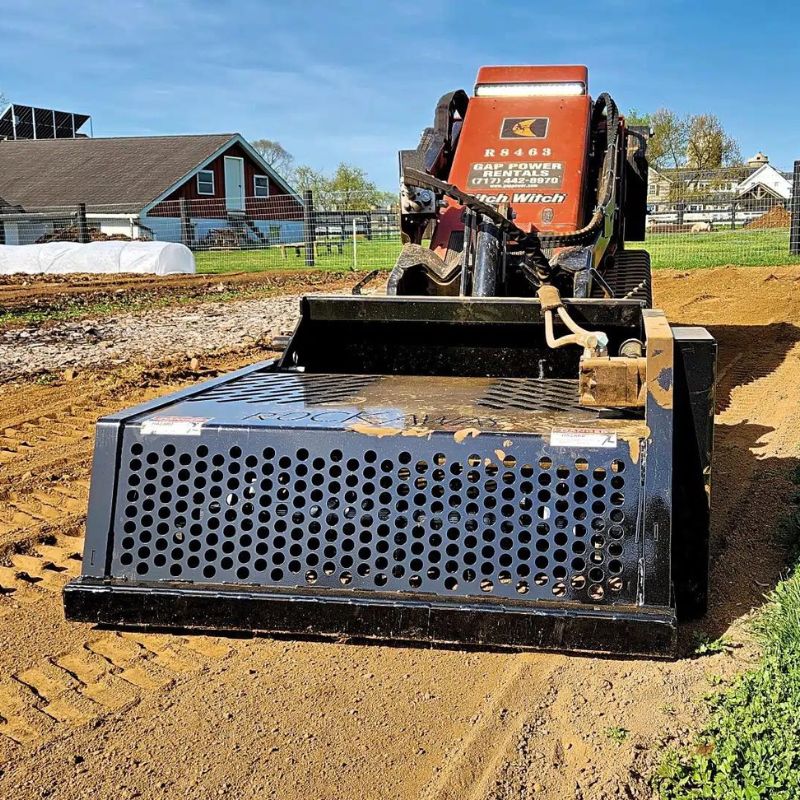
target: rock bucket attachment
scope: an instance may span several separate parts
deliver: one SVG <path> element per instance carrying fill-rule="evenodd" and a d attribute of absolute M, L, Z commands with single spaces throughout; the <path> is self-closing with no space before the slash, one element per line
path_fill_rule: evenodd
<path fill-rule="evenodd" d="M 114 626 L 285 633 L 666 656 L 674 654 L 677 614 L 703 612 L 706 590 L 708 510 L 707 491 L 715 343 L 703 329 L 669 328 L 660 312 L 644 310 L 637 301 L 578 300 L 565 305 L 579 323 L 604 327 L 615 345 L 635 336 L 646 346 L 648 391 L 645 409 L 614 411 L 578 405 L 577 352 L 548 350 L 543 342 L 541 307 L 536 300 L 481 298 L 372 298 L 318 297 L 303 299 L 301 320 L 281 360 L 259 364 L 98 422 L 83 574 L 64 589 L 67 618 Z"/>

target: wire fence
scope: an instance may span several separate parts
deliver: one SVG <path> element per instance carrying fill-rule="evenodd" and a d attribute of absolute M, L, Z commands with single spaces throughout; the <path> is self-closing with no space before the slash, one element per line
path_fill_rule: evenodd
<path fill-rule="evenodd" d="M 326 208 L 316 209 L 310 196 L 277 195 L 268 197 L 220 198 L 164 201 L 144 211 L 116 205 L 88 205 L 26 209 L 0 208 L 0 244 L 20 245 L 56 242 L 133 241 L 158 241 L 183 243 L 193 251 L 198 272 L 222 272 L 309 268 L 341 270 L 372 269 L 392 266 L 401 248 L 398 210 L 389 208 L 354 208 L 347 198 L 336 198 Z"/>
<path fill-rule="evenodd" d="M 648 249 L 654 266 L 680 268 L 734 265 L 775 265 L 800 262 L 800 229 L 796 229 L 792 238 L 792 217 L 800 222 L 800 186 L 791 172 L 781 172 L 765 162 L 745 166 L 707 171 L 686 169 L 672 170 L 650 170 L 648 186 L 648 211 L 645 243 L 632 245 Z"/>
<path fill-rule="evenodd" d="M 358 208 L 348 196 L 328 198 L 324 208 L 317 206 L 308 192 L 304 196 L 274 195 L 268 197 L 175 199 L 141 209 L 118 205 L 23 209 L 7 206 L 0 209 L 0 244 L 19 245 L 60 241 L 151 240 L 183 243 L 193 251 L 198 272 L 221 272 L 316 268 L 336 270 L 367 270 L 392 267 L 401 247 L 398 208 Z M 800 262 L 800 161 L 796 178 L 766 165 L 707 172 L 651 170 L 648 191 L 646 241 L 625 246 L 649 249 L 654 267 L 681 268 L 734 265 L 775 265 Z"/>

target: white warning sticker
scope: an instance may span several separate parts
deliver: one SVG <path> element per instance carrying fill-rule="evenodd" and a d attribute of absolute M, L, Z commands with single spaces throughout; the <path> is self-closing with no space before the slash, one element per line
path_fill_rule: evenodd
<path fill-rule="evenodd" d="M 188 436 L 200 436 L 203 425 L 208 422 L 211 418 L 172 416 L 160 416 L 150 418 L 142 421 L 140 431 L 141 435 L 165 435 Z"/>
<path fill-rule="evenodd" d="M 593 429 L 579 428 L 558 428 L 551 431 L 550 442 L 550 447 L 577 448 L 617 448 L 617 433 Z"/>

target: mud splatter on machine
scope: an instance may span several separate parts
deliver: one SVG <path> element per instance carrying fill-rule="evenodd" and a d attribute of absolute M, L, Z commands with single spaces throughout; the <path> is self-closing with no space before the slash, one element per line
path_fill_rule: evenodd
<path fill-rule="evenodd" d="M 607 93 L 590 99 L 585 67 L 487 67 L 480 69 L 473 97 L 460 90 L 443 97 L 416 150 L 401 152 L 401 221 L 404 245 L 383 296 L 305 297 L 300 320 L 282 356 L 99 421 L 82 576 L 64 589 L 67 618 L 116 626 L 270 632 L 662 655 L 674 653 L 678 618 L 703 614 L 707 595 L 710 466 L 716 342 L 701 328 L 673 327 L 652 305 L 649 255 L 624 243 L 644 239 L 647 131 L 628 127 Z"/>

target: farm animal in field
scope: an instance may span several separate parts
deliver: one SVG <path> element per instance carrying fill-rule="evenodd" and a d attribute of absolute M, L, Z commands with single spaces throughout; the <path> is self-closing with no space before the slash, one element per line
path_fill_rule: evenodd
<path fill-rule="evenodd" d="M 697 222 L 692 225 L 690 229 L 691 233 L 696 233 L 709 232 L 713 230 L 713 226 L 711 222 L 705 221 L 707 222 Z"/>

